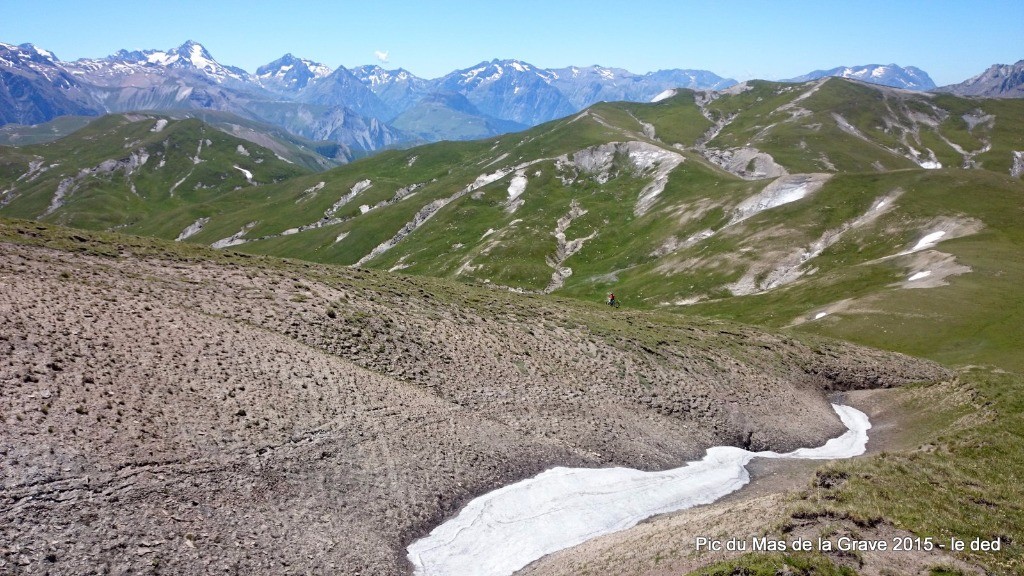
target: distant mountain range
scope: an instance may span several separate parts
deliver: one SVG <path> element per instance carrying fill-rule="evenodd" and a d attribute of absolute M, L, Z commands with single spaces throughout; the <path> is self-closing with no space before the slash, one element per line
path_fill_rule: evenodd
<path fill-rule="evenodd" d="M 926 72 L 913 66 L 902 67 L 896 64 L 883 65 L 872 64 L 863 66 L 838 67 L 827 70 L 817 70 L 801 76 L 785 80 L 785 82 L 804 82 L 827 77 L 839 77 L 858 80 L 880 85 L 919 91 L 926 91 L 934 89 L 936 85 Z"/>
<path fill-rule="evenodd" d="M 639 74 L 621 69 L 596 66 L 543 69 L 519 60 L 492 60 L 433 79 L 420 78 L 403 69 L 388 70 L 376 65 L 334 68 L 289 54 L 258 68 L 254 75 L 238 67 L 221 64 L 200 44 L 190 41 L 170 50 L 119 51 L 109 57 L 62 62 L 54 53 L 27 43 L 17 46 L 0 43 L 0 124 L 36 125 L 65 115 L 92 116 L 113 112 L 207 110 L 229 113 L 247 121 L 282 127 L 296 136 L 313 141 L 329 141 L 343 147 L 342 160 L 385 148 L 430 141 L 472 139 L 514 131 L 568 115 L 601 101 L 649 101 L 670 89 L 721 90 L 737 83 L 708 71 L 675 69 Z M 797 82 L 835 75 L 912 90 L 932 90 L 935 85 L 924 70 L 892 64 L 846 67 L 815 71 L 788 81 Z M 1012 97 L 1014 88 L 978 79 L 973 90 L 991 91 L 1003 86 Z M 1020 89 L 1020 63 L 1015 81 L 1012 71 L 994 73 Z"/>
<path fill-rule="evenodd" d="M 96 115 L 115 112 L 207 109 L 232 113 L 244 119 L 280 126 L 303 138 L 336 141 L 358 154 L 393 146 L 432 140 L 480 138 L 520 129 L 565 116 L 601 100 L 645 101 L 668 88 L 721 89 L 737 82 L 701 70 L 667 70 L 640 75 L 624 70 L 596 66 L 546 70 L 518 60 L 491 60 L 429 81 L 402 69 L 387 70 L 375 65 L 335 68 L 290 54 L 258 68 L 255 73 L 219 63 L 201 44 L 190 41 L 170 50 L 120 51 L 105 58 L 63 62 L 53 53 L 30 44 L 0 44 L 0 123 L 37 124 L 65 115 Z"/>
<path fill-rule="evenodd" d="M 1002 98 L 1024 98 L 1024 60 L 1021 60 L 1012 65 L 997 64 L 992 66 L 984 72 L 961 83 L 942 87 L 939 91 L 951 93 L 962 96 L 976 96 Z"/>

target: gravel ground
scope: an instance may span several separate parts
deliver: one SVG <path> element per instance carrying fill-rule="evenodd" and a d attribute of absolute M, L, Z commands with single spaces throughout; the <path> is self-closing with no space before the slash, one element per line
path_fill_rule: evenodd
<path fill-rule="evenodd" d="M 472 307 L 430 293 L 441 284 L 362 271 L 293 264 L 271 266 L 135 257 L 125 252 L 115 258 L 0 242 L 0 568 L 15 574 L 240 573 L 404 574 L 410 570 L 403 549 L 475 496 L 557 465 L 671 468 L 719 443 L 780 450 L 817 444 L 843 430 L 825 396 L 831 390 L 882 387 L 946 376 L 934 364 L 843 344 L 807 344 L 784 337 L 709 322 L 666 326 L 641 313 L 624 313 L 620 332 L 594 329 L 575 307 L 550 300 L 474 291 Z M 635 334 L 669 334 L 655 346 Z"/>

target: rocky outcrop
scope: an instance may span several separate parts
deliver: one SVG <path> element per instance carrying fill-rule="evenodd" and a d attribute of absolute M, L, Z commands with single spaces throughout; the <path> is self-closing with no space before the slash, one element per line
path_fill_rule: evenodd
<path fill-rule="evenodd" d="M 1019 98 L 1024 97 L 1024 60 L 1021 60 L 1012 65 L 998 64 L 992 66 L 980 74 L 960 83 L 937 88 L 933 91 L 950 93 L 960 96 L 974 96 L 994 98 Z"/>

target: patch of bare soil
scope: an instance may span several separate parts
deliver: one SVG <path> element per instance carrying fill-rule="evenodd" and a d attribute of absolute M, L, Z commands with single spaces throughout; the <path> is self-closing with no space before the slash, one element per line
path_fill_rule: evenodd
<path fill-rule="evenodd" d="M 497 304 L 472 309 L 435 298 L 416 279 L 303 265 L 257 266 L 89 255 L 0 243 L 0 465 L 0 572 L 29 574 L 142 573 L 201 574 L 216 572 L 370 574 L 407 574 L 404 548 L 478 495 L 557 465 L 668 469 L 720 443 L 779 450 L 818 444 L 842 430 L 824 395 L 829 390 L 891 386 L 945 376 L 931 363 L 841 344 L 815 346 L 749 329 L 725 330 L 711 323 L 659 328 L 646 316 L 622 314 L 622 332 L 595 332 L 554 300 L 501 295 Z M 655 346 L 631 335 L 654 330 L 669 335 Z"/>

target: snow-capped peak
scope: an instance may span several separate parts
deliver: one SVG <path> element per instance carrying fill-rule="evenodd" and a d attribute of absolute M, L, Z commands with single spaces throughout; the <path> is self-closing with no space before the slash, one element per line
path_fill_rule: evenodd
<path fill-rule="evenodd" d="M 122 50 L 106 60 L 112 63 L 117 70 L 119 64 L 151 66 L 196 70 L 212 78 L 217 82 L 222 82 L 226 79 L 245 80 L 246 73 L 240 69 L 223 66 L 215 60 L 205 47 L 196 42 L 189 40 L 180 46 L 166 51 L 162 50 L 128 51 Z M 102 61 L 82 60 L 81 64 L 94 67 L 100 65 Z"/>
<path fill-rule="evenodd" d="M 58 78 L 63 64 L 53 53 L 28 43 L 22 44 L 17 46 L 4 43 L 0 43 L 0 67 L 9 68 L 28 68 L 42 75 L 50 81 L 54 81 Z"/>
<path fill-rule="evenodd" d="M 310 60 L 296 57 L 289 53 L 281 58 L 259 68 L 256 74 L 258 78 L 267 78 L 273 76 L 283 77 L 287 73 L 294 69 L 304 69 L 317 79 L 330 75 L 332 71 L 331 68 L 323 64 Z"/>
<path fill-rule="evenodd" d="M 806 75 L 787 80 L 788 81 L 803 82 L 829 76 L 849 78 L 882 85 L 914 90 L 930 90 L 936 86 L 926 72 L 918 68 L 911 66 L 903 67 L 897 64 L 880 65 L 875 63 L 861 66 L 843 66 L 827 70 L 817 70 Z"/>
<path fill-rule="evenodd" d="M 363 83 L 371 87 L 383 86 L 396 83 L 407 82 L 416 77 L 403 68 L 387 70 L 378 65 L 364 65 L 351 70 L 352 74 L 356 76 Z"/>
<path fill-rule="evenodd" d="M 221 67 L 212 57 L 206 49 L 200 44 L 190 40 L 178 48 L 178 53 L 185 58 L 195 67 L 205 71 L 212 72 L 218 71 Z"/>
<path fill-rule="evenodd" d="M 287 91 L 302 89 L 310 82 L 329 76 L 333 71 L 330 67 L 314 61 L 296 57 L 289 53 L 276 60 L 256 69 L 256 80 L 261 84 L 269 88 L 283 89 Z"/>
<path fill-rule="evenodd" d="M 53 53 L 29 43 L 25 43 L 20 45 L 13 45 L 5 43 L 0 43 L 0 47 L 6 51 L 13 53 L 19 58 L 29 60 L 45 60 L 52 64 L 59 62 L 59 60 Z"/>
<path fill-rule="evenodd" d="M 32 52 L 38 55 L 51 62 L 56 62 L 59 60 L 53 53 L 46 50 L 38 47 L 30 43 L 26 43 L 19 46 L 20 49 Z"/>

